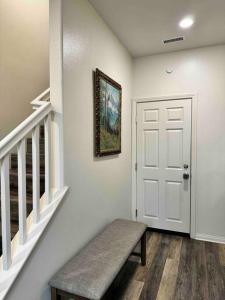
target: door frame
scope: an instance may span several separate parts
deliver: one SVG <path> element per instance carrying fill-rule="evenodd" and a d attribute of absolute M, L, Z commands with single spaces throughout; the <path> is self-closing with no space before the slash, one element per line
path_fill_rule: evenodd
<path fill-rule="evenodd" d="M 191 238 L 196 238 L 196 182 L 197 160 L 197 117 L 198 99 L 197 94 L 186 94 L 172 95 L 153 97 L 141 98 L 132 100 L 132 209 L 132 219 L 136 221 L 137 219 L 136 215 L 137 207 L 137 174 L 136 170 L 137 154 L 137 107 L 138 103 L 150 102 L 163 101 L 178 100 L 182 100 L 191 99 L 191 157 L 190 180 L 191 180 L 190 185 L 191 190 L 190 195 L 190 206 L 191 204 L 190 213 L 190 234 Z"/>

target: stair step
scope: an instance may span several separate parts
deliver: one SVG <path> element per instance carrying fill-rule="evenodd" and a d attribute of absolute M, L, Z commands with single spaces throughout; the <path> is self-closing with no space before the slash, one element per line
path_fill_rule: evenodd
<path fill-rule="evenodd" d="M 19 227 L 17 222 L 11 222 L 11 239 L 15 236 L 18 231 Z M 1 220 L 0 222 L 0 228 L 1 226 Z"/>
<path fill-rule="evenodd" d="M 18 194 L 13 192 L 11 192 L 10 195 L 10 199 L 11 203 L 19 202 L 18 201 Z M 28 195 L 27 197 L 26 195 L 26 202 L 32 204 L 32 197 Z"/>
<path fill-rule="evenodd" d="M 11 156 L 11 168 L 13 169 L 17 169 L 18 165 L 18 158 L 17 160 L 18 155 L 14 153 L 12 153 Z M 30 153 L 26 153 L 26 168 L 32 170 L 32 154 Z M 40 154 L 40 168 L 41 172 L 44 172 L 45 162 L 45 156 L 44 154 Z"/>
<path fill-rule="evenodd" d="M 13 239 L 19 228 L 18 224 L 19 220 L 18 201 L 18 158 L 17 154 L 12 153 L 11 156 L 10 182 L 10 200 L 11 234 L 11 239 Z M 32 198 L 32 192 L 33 188 L 32 185 L 32 139 L 27 137 L 26 164 L 26 199 L 27 217 L 31 212 L 33 207 Z M 40 137 L 39 141 L 40 145 L 40 196 L 42 196 L 45 190 L 45 176 L 44 172 L 45 168 L 45 152 L 44 127 L 42 124 L 40 127 Z M 0 229 L 0 255 L 1 257 L 2 251 L 2 234 Z M 1 204 L 0 206 L 0 228 L 1 230 Z M 1 202 L 1 197 L 0 200 Z"/>
<path fill-rule="evenodd" d="M 10 195 L 10 205 L 11 221 L 15 221 L 18 222 L 19 220 L 19 214 L 18 199 L 18 195 L 14 194 L 16 195 L 11 194 L 13 195 Z M 27 217 L 28 217 L 32 210 L 33 206 L 32 201 L 32 197 L 31 195 L 27 195 L 26 200 Z"/>
<path fill-rule="evenodd" d="M 19 215 L 18 198 L 18 194 L 15 192 L 11 192 L 10 195 L 10 205 L 11 221 L 19 222 Z M 27 216 L 31 213 L 33 205 L 32 199 L 32 195 L 28 195 L 30 194 L 26 195 L 26 200 Z M 0 208 L 0 214 L 1 212 L 1 206 Z"/>
<path fill-rule="evenodd" d="M 10 190 L 15 193 L 17 193 L 18 189 L 18 174 L 16 169 L 11 169 L 10 172 Z M 31 170 L 28 169 L 26 175 L 26 187 L 27 195 L 32 195 L 32 189 L 33 191 L 32 182 L 32 174 Z M 44 192 L 45 190 L 45 176 L 43 172 L 41 175 L 40 173 L 40 192 L 41 196 Z"/>
<path fill-rule="evenodd" d="M 10 176 L 14 177 L 18 177 L 18 174 L 17 169 L 10 169 Z M 27 169 L 26 171 L 26 175 L 27 179 L 32 179 L 32 171 L 31 169 Z M 44 171 L 43 173 L 40 173 L 40 179 L 44 179 L 45 177 Z"/>

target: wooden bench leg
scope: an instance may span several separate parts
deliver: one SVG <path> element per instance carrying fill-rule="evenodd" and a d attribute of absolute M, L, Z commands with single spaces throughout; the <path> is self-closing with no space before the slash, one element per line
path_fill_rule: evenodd
<path fill-rule="evenodd" d="M 141 262 L 144 267 L 146 264 L 146 231 L 145 231 L 141 238 Z"/>
<path fill-rule="evenodd" d="M 61 300 L 61 296 L 57 294 L 57 289 L 53 288 L 51 288 L 51 300 Z"/>
<path fill-rule="evenodd" d="M 90 299 L 86 298 L 72 294 L 69 293 L 59 289 L 51 288 L 51 298 L 52 296 L 51 300 L 73 300 L 71 299 L 76 300 L 88 300 Z"/>

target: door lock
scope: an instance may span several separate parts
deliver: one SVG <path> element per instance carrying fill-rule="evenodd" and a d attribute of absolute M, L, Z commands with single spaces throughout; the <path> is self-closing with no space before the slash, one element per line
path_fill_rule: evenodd
<path fill-rule="evenodd" d="M 187 180 L 188 178 L 189 180 L 189 174 L 188 173 L 184 173 L 183 175 L 183 179 Z"/>
<path fill-rule="evenodd" d="M 183 166 L 185 170 L 185 173 L 183 175 L 183 179 L 187 180 L 188 178 L 189 180 L 189 174 L 187 170 L 189 166 L 187 165 L 189 164 L 184 164 Z"/>

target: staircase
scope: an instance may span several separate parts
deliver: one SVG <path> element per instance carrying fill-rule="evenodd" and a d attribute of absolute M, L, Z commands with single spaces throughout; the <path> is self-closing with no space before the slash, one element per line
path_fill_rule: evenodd
<path fill-rule="evenodd" d="M 0 232 L 0 300 L 4 299 L 28 259 L 59 205 L 63 199 L 68 189 L 64 184 L 62 130 L 62 114 L 54 109 L 50 101 L 50 89 L 48 89 L 30 103 L 35 111 L 5 137 L 0 142 L 0 204 L 1 209 Z"/>
<path fill-rule="evenodd" d="M 13 239 L 19 229 L 19 216 L 18 193 L 18 156 L 16 153 L 12 153 L 10 159 L 11 157 L 11 167 L 9 172 L 10 176 L 10 205 L 11 227 L 11 239 Z M 32 197 L 33 190 L 32 185 L 32 139 L 27 137 L 26 142 L 26 201 L 26 216 L 28 217 L 32 210 L 33 210 Z M 45 149 L 44 140 L 44 126 L 40 126 L 40 136 L 39 140 L 40 150 L 40 195 L 41 197 L 45 191 L 45 158 L 44 147 Z M 0 230 L 0 257 L 2 254 L 2 234 Z M 1 227 L 1 216 L 0 218 L 0 229 Z M 1 195 L 0 198 L 1 201 Z"/>

